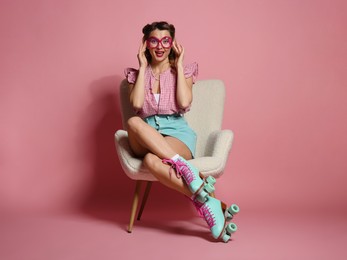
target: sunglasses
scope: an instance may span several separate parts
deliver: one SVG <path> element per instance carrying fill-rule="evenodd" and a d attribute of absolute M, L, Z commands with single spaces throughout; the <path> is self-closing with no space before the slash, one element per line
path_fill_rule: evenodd
<path fill-rule="evenodd" d="M 159 39 L 155 37 L 151 37 L 146 40 L 147 46 L 149 49 L 153 49 L 158 47 L 160 43 L 163 48 L 167 49 L 171 48 L 173 41 L 171 37 L 167 36 L 163 37 L 164 38 Z"/>

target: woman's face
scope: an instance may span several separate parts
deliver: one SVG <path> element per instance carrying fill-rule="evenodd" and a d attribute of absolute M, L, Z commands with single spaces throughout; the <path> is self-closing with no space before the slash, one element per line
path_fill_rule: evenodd
<path fill-rule="evenodd" d="M 168 30 L 162 30 L 154 29 L 150 34 L 148 39 L 147 40 L 147 47 L 152 57 L 152 62 L 158 63 L 167 59 L 171 50 L 172 44 L 172 39 Z"/>

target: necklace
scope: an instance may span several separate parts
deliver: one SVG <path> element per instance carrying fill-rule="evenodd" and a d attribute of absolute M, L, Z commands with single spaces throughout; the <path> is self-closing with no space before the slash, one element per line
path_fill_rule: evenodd
<path fill-rule="evenodd" d="M 164 71 L 166 70 L 164 69 L 159 70 L 162 71 L 157 74 L 155 74 L 152 68 L 152 66 L 150 66 L 151 72 L 153 76 L 156 81 L 160 81 L 160 74 Z M 163 67 L 162 65 L 162 68 L 166 65 L 165 63 Z"/>

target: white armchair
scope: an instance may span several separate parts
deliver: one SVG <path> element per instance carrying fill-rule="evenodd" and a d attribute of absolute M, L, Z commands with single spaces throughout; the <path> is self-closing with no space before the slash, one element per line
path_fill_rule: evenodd
<path fill-rule="evenodd" d="M 219 80 L 202 80 L 196 82 L 193 87 L 193 101 L 191 109 L 185 116 L 189 125 L 193 128 L 197 135 L 197 141 L 195 158 L 189 161 L 197 167 L 203 176 L 212 176 L 216 178 L 220 177 L 223 173 L 233 141 L 233 132 L 230 130 L 221 130 L 223 117 L 225 93 L 224 83 Z M 127 119 L 133 115 L 132 109 L 129 103 L 128 90 L 128 84 L 126 80 L 122 80 L 120 88 L 120 99 L 122 119 L 124 130 L 118 130 L 115 134 L 115 141 L 117 153 L 122 167 L 126 175 L 131 179 L 136 180 L 136 186 L 132 206 L 129 226 L 127 231 L 131 233 L 137 209 L 142 182 L 147 182 L 147 186 L 143 198 L 140 210 L 137 219 L 140 220 L 151 186 L 152 182 L 157 181 L 155 177 L 143 166 L 141 158 L 136 158 L 132 153 L 128 141 L 126 127 Z"/>

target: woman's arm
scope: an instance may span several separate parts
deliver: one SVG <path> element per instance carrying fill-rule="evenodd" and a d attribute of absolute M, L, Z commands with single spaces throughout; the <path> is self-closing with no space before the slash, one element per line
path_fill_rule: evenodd
<path fill-rule="evenodd" d="M 144 103 L 145 93 L 145 71 L 148 63 L 146 58 L 145 56 L 146 44 L 145 42 L 140 45 L 139 51 L 137 55 L 139 63 L 139 68 L 137 78 L 135 84 L 129 84 L 130 102 L 130 103 L 136 111 L 137 110 L 141 109 Z"/>
<path fill-rule="evenodd" d="M 130 103 L 135 110 L 140 110 L 142 107 L 144 103 L 145 92 L 144 81 L 144 73 L 145 69 L 140 68 L 138 72 L 137 78 L 135 84 L 129 84 L 130 102 Z"/>
<path fill-rule="evenodd" d="M 183 61 L 184 55 L 184 48 L 175 41 L 174 40 L 173 47 L 177 57 L 175 63 L 177 74 L 177 88 L 176 97 L 178 105 L 181 109 L 185 109 L 189 107 L 191 104 L 193 98 L 192 94 L 193 78 L 191 77 L 186 79 L 184 73 Z"/>

